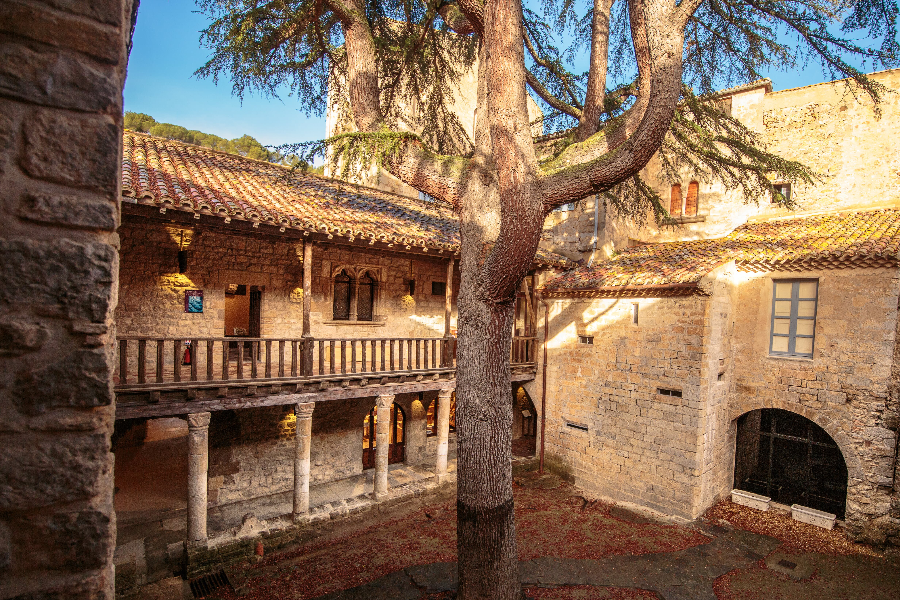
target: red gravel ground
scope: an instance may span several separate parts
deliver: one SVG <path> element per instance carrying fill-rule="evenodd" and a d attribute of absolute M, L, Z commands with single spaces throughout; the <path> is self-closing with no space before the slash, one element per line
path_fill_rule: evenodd
<path fill-rule="evenodd" d="M 306 599 L 357 586 L 412 565 L 456 561 L 455 503 L 447 502 L 426 507 L 405 517 L 375 526 L 344 533 L 341 537 L 328 541 L 315 541 L 301 547 L 269 555 L 260 563 L 244 567 L 249 589 L 248 600 Z M 522 561 L 544 556 L 568 558 L 600 558 L 611 555 L 632 555 L 679 550 L 708 542 L 708 538 L 686 527 L 654 523 L 640 523 L 612 516 L 610 505 L 585 501 L 574 487 L 553 476 L 531 472 L 516 476 L 515 490 L 518 545 Z M 656 595 L 647 591 L 577 586 L 557 589 L 530 588 L 527 592 L 531 597 L 550 600 L 654 600 Z M 222 595 L 229 600 L 238 597 L 229 591 Z"/>

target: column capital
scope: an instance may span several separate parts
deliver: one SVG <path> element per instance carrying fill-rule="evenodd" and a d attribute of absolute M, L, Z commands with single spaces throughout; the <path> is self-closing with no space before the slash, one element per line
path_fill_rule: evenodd
<path fill-rule="evenodd" d="M 298 419 L 306 419 L 311 418 L 315 407 L 315 402 L 309 402 L 307 403 L 299 403 L 295 405 L 295 414 Z"/>
<path fill-rule="evenodd" d="M 439 392 L 439 398 L 450 398 L 455 389 L 450 388 L 446 388 L 444 389 L 440 389 Z"/>
<path fill-rule="evenodd" d="M 211 414 L 210 412 L 203 412 L 199 413 L 192 413 L 187 415 L 187 420 L 189 429 L 198 429 L 207 428 L 210 422 Z"/>
<path fill-rule="evenodd" d="M 382 407 L 389 408 L 393 403 L 396 395 L 378 395 L 377 398 L 377 405 L 380 409 Z"/>

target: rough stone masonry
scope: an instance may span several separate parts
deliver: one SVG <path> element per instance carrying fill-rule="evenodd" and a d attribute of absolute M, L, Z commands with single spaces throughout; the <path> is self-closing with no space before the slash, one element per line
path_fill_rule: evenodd
<path fill-rule="evenodd" d="M 115 535 L 110 444 L 114 413 L 111 385 L 111 355 L 114 339 L 112 312 L 116 305 L 120 144 L 122 128 L 122 97 L 133 3 L 121 0 L 21 1 L 1 0 L 0 11 L 0 265 L 0 429 L 0 598 L 90 600 L 113 597 L 112 556 Z"/>

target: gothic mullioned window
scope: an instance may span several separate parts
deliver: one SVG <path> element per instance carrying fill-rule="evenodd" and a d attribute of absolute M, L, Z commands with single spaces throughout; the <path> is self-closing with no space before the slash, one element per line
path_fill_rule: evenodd
<path fill-rule="evenodd" d="M 345 270 L 341 270 L 334 280 L 333 315 L 333 320 L 349 320 L 350 316 L 351 296 L 353 284 L 353 279 L 347 274 Z"/>

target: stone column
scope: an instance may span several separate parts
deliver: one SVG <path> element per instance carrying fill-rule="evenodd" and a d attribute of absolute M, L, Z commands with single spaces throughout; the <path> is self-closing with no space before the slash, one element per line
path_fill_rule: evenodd
<path fill-rule="evenodd" d="M 438 434 L 438 442 L 435 471 L 435 475 L 439 483 L 446 478 L 447 472 L 449 433 L 449 421 L 452 389 L 443 389 L 439 391 L 438 404 L 437 424 Z"/>
<path fill-rule="evenodd" d="M 207 412 L 190 414 L 187 417 L 189 430 L 188 443 L 188 489 L 187 524 L 188 542 L 204 541 L 207 537 L 207 496 L 208 474 L 208 431 L 211 414 Z"/>
<path fill-rule="evenodd" d="M 299 516 L 309 511 L 310 456 L 311 444 L 311 421 L 315 403 L 298 403 L 295 408 L 296 422 L 296 442 L 293 514 L 295 519 Z"/>
<path fill-rule="evenodd" d="M 358 321 L 358 307 L 359 285 L 359 273 L 357 276 L 352 278 L 350 298 L 350 308 L 349 321 Z"/>
<path fill-rule="evenodd" d="M 376 448 L 375 467 L 374 496 L 376 500 L 386 495 L 388 488 L 388 469 L 390 434 L 390 408 L 394 401 L 394 395 L 379 395 L 377 399 Z"/>

